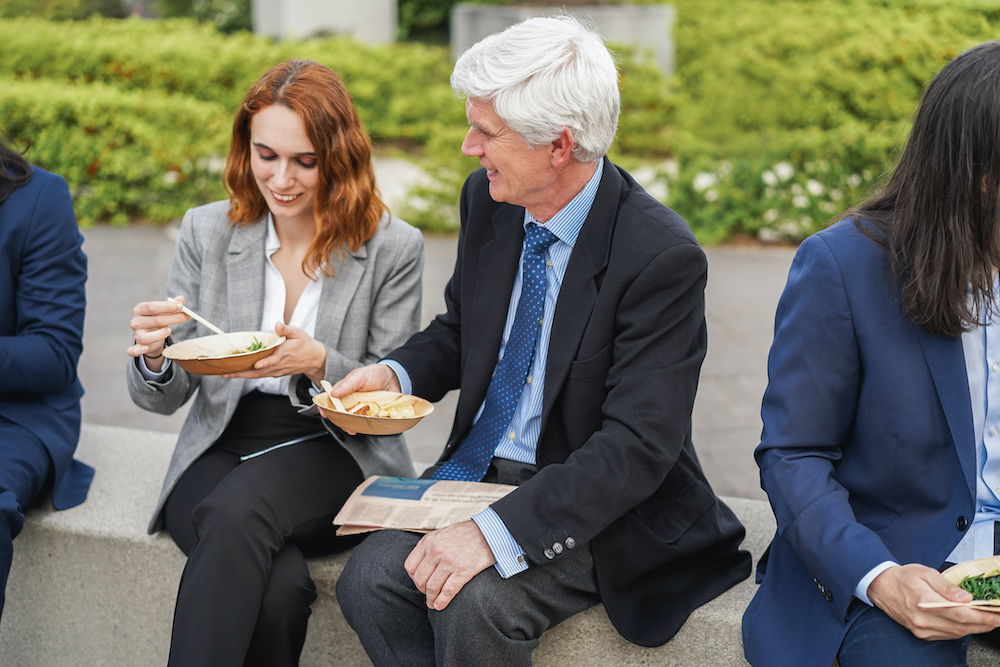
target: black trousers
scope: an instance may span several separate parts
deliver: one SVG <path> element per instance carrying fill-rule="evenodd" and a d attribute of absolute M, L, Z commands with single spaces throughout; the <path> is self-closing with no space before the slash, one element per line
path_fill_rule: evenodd
<path fill-rule="evenodd" d="M 244 396 L 233 419 L 219 440 L 183 474 L 168 499 L 164 511 L 165 526 L 188 559 L 181 580 L 175 610 L 169 664 L 184 667 L 258 665 L 272 667 L 297 665 L 304 641 L 311 603 L 316 599 L 315 589 L 304 558 L 350 548 L 361 538 L 337 538 L 331 521 L 352 491 L 363 479 L 362 472 L 348 452 L 327 434 L 240 462 L 240 457 L 289 440 L 323 431 L 320 419 L 300 416 L 285 397 L 252 392 Z"/>

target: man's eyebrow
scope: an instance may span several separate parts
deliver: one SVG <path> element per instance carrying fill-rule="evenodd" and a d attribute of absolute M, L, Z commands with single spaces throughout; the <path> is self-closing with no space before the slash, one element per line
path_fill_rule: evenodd
<path fill-rule="evenodd" d="M 478 123 L 470 121 L 470 125 L 471 127 L 488 136 L 493 136 L 494 133 L 489 130 Z"/>

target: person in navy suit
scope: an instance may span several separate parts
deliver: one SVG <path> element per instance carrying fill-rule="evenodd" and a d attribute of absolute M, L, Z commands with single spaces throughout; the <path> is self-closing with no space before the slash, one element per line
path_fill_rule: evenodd
<path fill-rule="evenodd" d="M 742 619 L 745 656 L 752 665 L 802 667 L 881 665 L 965 665 L 969 635 L 1000 627 L 1000 615 L 964 608 L 920 608 L 920 602 L 966 602 L 972 596 L 949 582 L 938 572 L 949 564 L 997 554 L 1000 548 L 1000 285 L 1000 42 L 989 42 L 961 54 L 939 72 L 926 89 L 901 158 L 881 190 L 829 228 L 807 239 L 797 252 L 778 308 L 769 364 L 769 384 L 762 403 L 763 433 L 755 458 L 778 525 L 776 535 L 757 568 L 760 587 Z"/>
<path fill-rule="evenodd" d="M 94 473 L 92 468 L 72 458 L 80 435 L 82 387 L 77 376 L 77 363 L 82 350 L 87 265 L 67 183 L 60 177 L 32 165 L 21 155 L 0 141 L 0 614 L 13 553 L 12 541 L 23 528 L 24 510 L 49 488 L 55 509 L 66 509 L 84 502 Z"/>

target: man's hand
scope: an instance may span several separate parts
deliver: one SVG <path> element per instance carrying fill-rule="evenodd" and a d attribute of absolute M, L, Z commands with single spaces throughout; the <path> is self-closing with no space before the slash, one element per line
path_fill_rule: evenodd
<path fill-rule="evenodd" d="M 382 364 L 371 364 L 353 370 L 342 379 L 333 385 L 331 395 L 341 398 L 355 391 L 389 391 L 400 392 L 400 386 L 394 371 L 389 366 Z"/>
<path fill-rule="evenodd" d="M 917 637 L 924 640 L 958 639 L 967 635 L 988 632 L 1000 626 L 1000 614 L 961 607 L 954 608 L 926 609 L 918 607 L 918 602 L 967 602 L 972 600 L 972 595 L 947 581 L 938 571 L 918 564 L 889 567 L 869 584 L 868 595 L 871 601 L 891 618 L 911 631 Z"/>
<path fill-rule="evenodd" d="M 428 607 L 439 611 L 445 609 L 466 583 L 479 573 L 495 563 L 495 559 L 477 524 L 470 519 L 430 533 L 423 537 L 404 562 L 404 567 L 418 589 L 425 594 Z"/>

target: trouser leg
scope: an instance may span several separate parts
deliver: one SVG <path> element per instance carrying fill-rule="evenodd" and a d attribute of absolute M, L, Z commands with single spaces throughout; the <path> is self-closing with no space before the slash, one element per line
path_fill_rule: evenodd
<path fill-rule="evenodd" d="M 21 426 L 0 418 L 0 617 L 5 603 L 5 591 L 13 556 L 13 539 L 23 530 L 24 510 L 34 503 L 50 472 L 51 465 L 48 454 L 40 440 Z"/>
<path fill-rule="evenodd" d="M 315 589 L 300 548 L 287 549 L 286 545 L 308 545 L 311 554 L 351 545 L 335 539 L 332 518 L 361 479 L 361 472 L 348 453 L 330 440 L 321 439 L 283 448 L 233 467 L 190 513 L 195 539 L 181 580 L 175 612 L 170 659 L 171 665 L 224 667 L 255 663 L 251 647 L 268 646 L 268 656 L 283 656 L 264 664 L 275 665 L 296 665 L 304 638 L 310 603 L 315 599 Z"/>
<path fill-rule="evenodd" d="M 838 662 L 841 667 L 869 667 L 876 664 L 882 667 L 965 667 L 969 638 L 940 641 L 927 641 L 919 639 L 903 626 L 898 624 L 878 608 L 868 608 L 861 614 L 848 631 L 838 655 Z"/>
<path fill-rule="evenodd" d="M 376 666 L 510 666 L 531 664 L 531 654 L 544 630 L 599 602 L 589 549 L 583 548 L 572 558 L 544 566 L 535 566 L 505 581 L 491 566 L 468 582 L 443 612 L 428 610 L 424 596 L 415 587 L 403 567 L 403 561 L 422 536 L 398 531 L 380 531 L 371 535 L 354 552 L 337 583 L 337 596 L 345 617 L 357 633 L 366 651 Z"/>

